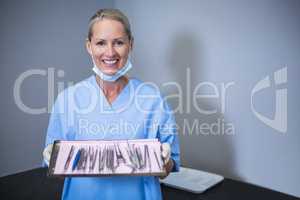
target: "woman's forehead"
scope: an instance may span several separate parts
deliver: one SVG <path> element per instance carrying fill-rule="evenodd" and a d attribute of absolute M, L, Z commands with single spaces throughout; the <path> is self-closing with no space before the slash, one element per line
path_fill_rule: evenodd
<path fill-rule="evenodd" d="M 99 20 L 94 23 L 92 28 L 93 36 L 94 37 L 98 39 L 107 39 L 126 38 L 127 36 L 125 30 L 125 29 L 122 23 L 116 20 L 108 19 L 102 19 L 100 20 Z"/>

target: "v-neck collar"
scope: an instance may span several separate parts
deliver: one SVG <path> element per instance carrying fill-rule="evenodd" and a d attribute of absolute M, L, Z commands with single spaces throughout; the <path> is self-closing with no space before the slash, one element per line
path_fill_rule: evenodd
<path fill-rule="evenodd" d="M 102 102 L 105 109 L 107 110 L 107 109 L 111 111 L 116 111 L 120 109 L 127 104 L 131 95 L 129 94 L 131 91 L 131 90 L 129 91 L 131 84 L 131 79 L 128 79 L 128 82 L 120 92 L 116 98 L 110 103 L 108 101 L 102 89 L 98 84 L 95 76 L 94 74 L 92 79 L 94 84 L 95 84 L 99 91 L 100 97 L 100 102 Z"/>

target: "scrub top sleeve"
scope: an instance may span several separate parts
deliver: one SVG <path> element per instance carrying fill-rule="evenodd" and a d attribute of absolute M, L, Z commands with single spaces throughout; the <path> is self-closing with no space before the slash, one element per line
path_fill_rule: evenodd
<path fill-rule="evenodd" d="M 52 108 L 52 109 L 49 121 L 47 132 L 45 143 L 45 147 L 50 144 L 53 144 L 55 140 L 65 140 L 67 139 L 66 135 L 67 135 L 66 131 L 67 117 L 68 116 L 66 111 L 67 111 L 66 107 L 67 103 L 65 97 L 66 96 L 63 92 L 58 95 L 58 96 Z M 43 162 L 43 166 L 45 166 L 45 162 Z"/>
<path fill-rule="evenodd" d="M 61 139 L 62 137 L 62 130 L 61 117 L 61 113 L 60 115 L 58 103 L 57 100 L 52 109 L 52 111 L 50 117 L 47 131 L 45 147 L 46 146 L 50 144 L 53 144 L 56 139 Z"/>
<path fill-rule="evenodd" d="M 161 118 L 159 126 L 159 136 L 161 144 L 166 142 L 170 144 L 171 148 L 171 158 L 174 162 L 174 166 L 172 170 L 172 172 L 174 172 L 179 171 L 180 163 L 180 152 L 179 141 L 176 122 L 172 111 L 169 107 L 167 103 L 165 102 L 164 108 L 162 112 L 161 113 Z"/>

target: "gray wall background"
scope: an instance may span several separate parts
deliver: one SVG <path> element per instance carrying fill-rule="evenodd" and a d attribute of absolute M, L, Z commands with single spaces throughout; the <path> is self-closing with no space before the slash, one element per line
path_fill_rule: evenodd
<path fill-rule="evenodd" d="M 64 77 L 55 76 L 55 83 L 72 81 L 77 82 L 91 74 L 91 64 L 84 47 L 88 18 L 99 7 L 118 7 L 127 14 L 131 22 L 135 39 L 133 58 L 134 68 L 130 75 L 158 84 L 165 95 L 173 94 L 177 89 L 162 85 L 170 81 L 177 81 L 183 88 L 183 105 L 191 101 L 188 97 L 186 73 L 188 67 L 191 73 L 191 96 L 194 88 L 200 83 L 206 81 L 214 83 L 220 89 L 222 83 L 235 83 L 227 89 L 225 111 L 221 111 L 221 99 L 203 99 L 197 104 L 204 109 L 217 109 L 217 113 L 210 115 L 200 114 L 192 105 L 189 113 L 185 105 L 183 113 L 176 113 L 176 119 L 180 128 L 180 143 L 182 155 L 182 165 L 221 174 L 228 177 L 248 182 L 300 197 L 300 173 L 299 96 L 300 39 L 300 0 L 258 0 L 250 1 L 242 0 L 158 1 L 141 1 L 137 0 L 125 1 L 32 1 L 7 1 L 1 4 L 0 20 L 1 28 L 1 52 L 0 56 L 1 70 L 1 116 L 0 176 L 40 166 L 42 158 L 42 153 L 49 114 L 29 115 L 21 111 L 14 102 L 13 93 L 14 82 L 20 74 L 29 69 L 46 69 L 52 67 L 56 70 L 64 70 Z M 250 101 L 251 90 L 257 82 L 285 66 L 288 68 L 288 82 L 279 88 L 288 88 L 288 131 L 283 134 L 267 126 L 257 119 L 251 110 Z M 24 82 L 21 95 L 24 103 L 38 108 L 47 104 L 47 78 L 42 76 L 34 76 Z M 191 124 L 197 122 L 211 124 L 218 122 L 234 125 L 234 134 L 197 134 L 196 130 L 189 132 L 183 127 L 186 120 Z M 271 118 L 274 116 L 276 87 L 273 83 L 270 88 L 255 95 L 255 107 L 258 111 Z M 175 99 L 168 99 L 174 109 L 179 104 Z M 211 88 L 203 88 L 202 94 L 212 94 Z"/>
<path fill-rule="evenodd" d="M 76 82 L 81 80 L 92 74 L 92 66 L 85 48 L 85 39 L 87 35 L 88 25 L 88 21 L 92 14 L 94 14 L 98 8 L 105 7 L 113 7 L 113 2 L 109 0 L 98 1 L 96 0 L 90 0 L 86 2 L 78 0 L 73 1 L 67 0 L 43 0 L 13 1 L 10 0 L 6 1 L 1 1 L 0 12 L 0 24 L 1 30 L 0 37 L 1 45 L 0 64 L 1 110 L 2 116 L 0 122 L 1 131 L 0 160 L 0 175 L 4 175 L 40 166 L 42 162 L 42 150 L 44 147 L 45 136 L 48 124 L 49 114 L 31 115 L 23 112 L 16 104 L 14 100 L 13 90 L 16 79 L 25 71 L 32 69 L 48 70 L 48 68 L 54 68 L 55 76 L 54 92 L 57 96 L 58 87 L 57 83 L 63 83 L 67 86 L 68 81 Z M 21 98 L 25 105 L 35 108 L 47 107 L 48 99 L 48 83 L 47 76 L 35 75 L 28 78 L 23 82 L 21 90 Z M 64 70 L 64 77 L 59 77 L 57 74 L 59 70 Z"/>

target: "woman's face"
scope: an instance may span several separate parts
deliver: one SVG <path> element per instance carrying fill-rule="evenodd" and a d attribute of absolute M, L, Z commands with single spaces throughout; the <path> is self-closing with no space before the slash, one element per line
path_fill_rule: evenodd
<path fill-rule="evenodd" d="M 106 74 L 111 75 L 115 74 L 118 70 L 124 66 L 127 60 L 129 52 L 131 51 L 132 45 L 132 41 L 130 41 L 122 23 L 118 21 L 109 19 L 103 19 L 94 23 L 92 30 L 92 34 L 91 41 L 87 41 L 87 50 L 94 60 L 97 66 L 100 70 Z"/>

